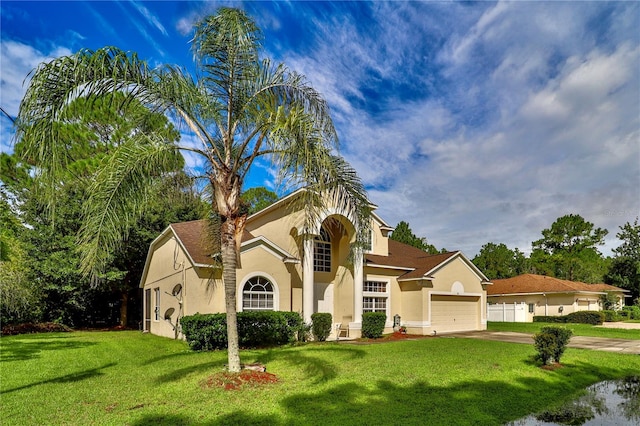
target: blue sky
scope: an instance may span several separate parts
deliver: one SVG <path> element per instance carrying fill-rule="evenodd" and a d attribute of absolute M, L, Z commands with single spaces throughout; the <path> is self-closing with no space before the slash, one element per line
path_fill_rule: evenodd
<path fill-rule="evenodd" d="M 193 22 L 224 4 L 244 8 L 265 32 L 265 55 L 305 75 L 329 102 L 341 142 L 341 152 L 359 172 L 378 211 L 391 225 L 407 220 L 416 234 L 439 247 L 466 252 L 472 258 L 486 242 L 504 243 L 528 252 L 532 243 L 559 216 L 574 213 L 610 231 L 603 253 L 620 244 L 615 236 L 619 226 L 640 216 L 640 2 L 348 2 L 280 1 L 226 2 L 168 1 L 106 2 L 90 1 L 46 2 L 2 0 L 1 4 L 0 106 L 12 116 L 17 113 L 26 73 L 45 60 L 82 49 L 113 45 L 136 52 L 152 64 L 192 65 L 189 42 Z M 261 164 L 247 184 L 273 187 L 273 173 Z M 2 116 L 0 147 L 10 153 L 13 135 L 8 118 Z"/>

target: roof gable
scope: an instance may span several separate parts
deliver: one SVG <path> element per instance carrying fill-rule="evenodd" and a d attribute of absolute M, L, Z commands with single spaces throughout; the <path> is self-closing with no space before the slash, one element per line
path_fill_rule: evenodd
<path fill-rule="evenodd" d="M 398 281 L 405 281 L 426 279 L 430 279 L 432 274 L 453 260 L 459 258 L 485 283 L 489 282 L 488 278 L 459 251 L 436 254 L 432 255 L 412 246 L 389 239 L 389 251 L 388 256 L 371 254 L 365 254 L 365 263 L 370 266 L 378 266 L 409 271 L 398 277 Z"/>

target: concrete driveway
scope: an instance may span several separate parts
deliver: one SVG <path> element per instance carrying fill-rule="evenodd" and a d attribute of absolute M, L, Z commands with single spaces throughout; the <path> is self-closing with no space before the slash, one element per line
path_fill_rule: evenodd
<path fill-rule="evenodd" d="M 610 338 L 591 337 L 581 336 L 572 336 L 567 347 L 575 348 L 596 350 L 621 353 L 636 354 L 640 354 L 640 340 L 634 340 Z M 447 335 L 447 337 L 462 338 L 470 338 L 499 341 L 526 344 L 533 344 L 532 334 L 511 332 L 483 331 L 473 331 L 475 332 L 456 333 Z M 640 324 L 633 324 L 634 326 Z"/>

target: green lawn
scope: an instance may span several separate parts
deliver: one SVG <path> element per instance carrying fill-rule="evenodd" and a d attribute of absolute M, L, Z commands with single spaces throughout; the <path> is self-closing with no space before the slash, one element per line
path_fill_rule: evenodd
<path fill-rule="evenodd" d="M 241 390 L 203 389 L 201 383 L 212 373 L 221 371 L 226 360 L 226 352 L 194 353 L 184 343 L 137 332 L 76 332 L 2 337 L 0 341 L 0 425 L 45 424 L 119 425 L 244 424 L 286 425 L 295 424 L 414 424 L 425 425 L 503 424 L 570 398 L 592 383 L 640 372 L 640 356 L 568 348 L 562 360 L 565 367 L 552 371 L 543 370 L 533 362 L 534 348 L 528 345 L 444 337 L 366 345 L 327 342 L 302 346 L 242 352 L 243 362 L 262 362 L 280 379 L 279 383 L 259 388 L 246 388 Z"/>
<path fill-rule="evenodd" d="M 640 340 L 640 329 L 625 329 L 607 328 L 584 324 L 578 324 L 568 323 L 564 324 L 552 323 L 520 323 L 498 322 L 489 322 L 487 328 L 491 331 L 508 331 L 534 334 L 538 332 L 542 326 L 561 326 L 572 330 L 574 335 L 581 336 L 618 338 L 623 339 Z"/>

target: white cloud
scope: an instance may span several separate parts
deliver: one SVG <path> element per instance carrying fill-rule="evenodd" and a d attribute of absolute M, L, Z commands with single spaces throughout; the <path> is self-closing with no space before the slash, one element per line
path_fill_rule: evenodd
<path fill-rule="evenodd" d="M 605 252 L 616 246 L 616 228 L 640 214 L 640 53 L 637 40 L 638 13 L 609 12 L 610 25 L 602 25 L 602 4 L 522 3 L 475 4 L 473 8 L 457 4 L 425 12 L 418 3 L 394 3 L 374 6 L 374 35 L 363 33 L 349 18 L 315 21 L 313 31 L 318 33 L 312 54 L 292 54 L 284 61 L 307 76 L 331 103 L 346 155 L 370 189 L 370 197 L 390 224 L 406 219 L 418 235 L 426 236 L 432 243 L 474 255 L 485 242 L 501 242 L 528 252 L 532 241 L 558 217 L 574 212 L 610 231 Z M 401 92 L 376 99 L 362 90 L 380 83 L 395 86 L 418 82 L 426 85 L 433 78 L 450 90 L 407 101 Z M 420 72 L 421 48 L 437 49 L 426 53 L 434 62 Z M 451 33 L 439 44 L 419 44 L 443 33 L 442 25 Z M 416 25 L 420 19 L 435 21 L 431 27 Z M 637 5 L 615 4 L 621 8 L 637 12 Z"/>
<path fill-rule="evenodd" d="M 12 40 L 3 40 L 0 44 L 0 64 L 2 64 L 2 71 L 0 75 L 0 104 L 6 113 L 15 118 L 18 114 L 20 103 L 24 95 L 28 82 L 27 75 L 41 63 L 57 57 L 72 53 L 68 48 L 59 46 L 53 48 L 48 52 L 42 52 L 31 46 Z M 9 153 L 13 151 L 13 129 L 12 124 L 3 114 L 0 138 L 0 151 Z"/>

